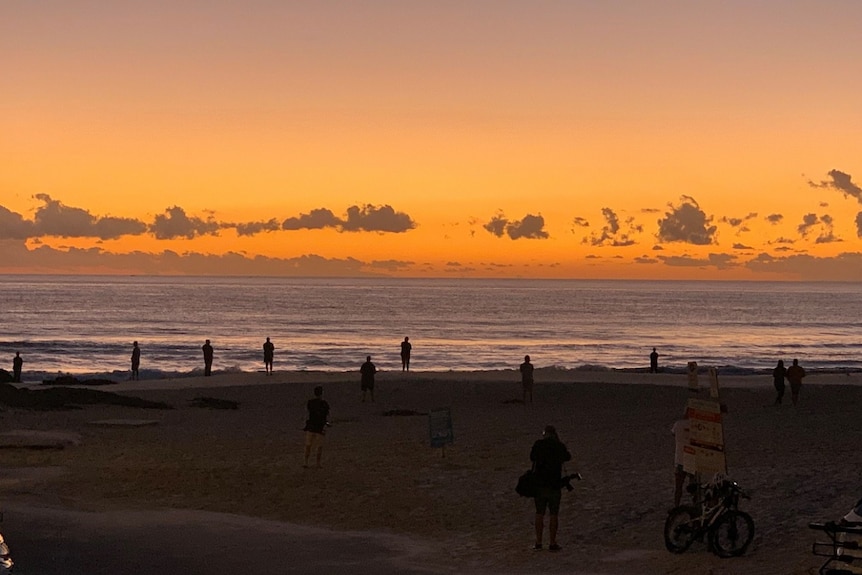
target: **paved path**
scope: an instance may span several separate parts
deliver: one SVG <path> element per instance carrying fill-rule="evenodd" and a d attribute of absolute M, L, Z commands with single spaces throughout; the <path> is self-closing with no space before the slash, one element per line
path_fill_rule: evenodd
<path fill-rule="evenodd" d="M 283 573 L 396 574 L 445 573 L 445 570 L 421 567 L 423 560 L 427 565 L 436 552 L 433 545 L 404 537 L 381 534 L 337 532 L 227 514 L 181 510 L 106 512 L 94 513 L 10 503 L 3 506 L 4 517 L 0 530 L 9 544 L 17 575 L 117 575 L 214 574 L 273 575 Z"/>

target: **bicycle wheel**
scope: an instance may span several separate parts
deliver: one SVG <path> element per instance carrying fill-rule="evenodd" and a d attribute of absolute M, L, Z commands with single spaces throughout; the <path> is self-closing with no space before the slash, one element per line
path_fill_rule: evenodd
<path fill-rule="evenodd" d="M 664 528 L 664 536 L 666 548 L 673 553 L 682 553 L 689 548 L 697 535 L 698 528 L 697 519 L 699 515 L 699 511 L 697 508 L 688 506 L 681 506 L 672 509 L 666 520 Z"/>
<path fill-rule="evenodd" d="M 739 511 L 728 511 L 715 523 L 710 531 L 710 542 L 712 550 L 717 556 L 725 558 L 743 555 L 754 538 L 754 522 L 749 514 Z"/>

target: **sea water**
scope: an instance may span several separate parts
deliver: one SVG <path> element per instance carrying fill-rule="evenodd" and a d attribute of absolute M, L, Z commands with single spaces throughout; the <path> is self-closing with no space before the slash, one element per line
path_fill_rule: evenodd
<path fill-rule="evenodd" d="M 127 378 L 133 340 L 142 348 L 141 374 L 144 378 L 199 374 L 203 368 L 201 345 L 209 338 L 215 349 L 214 371 L 262 371 L 262 344 L 267 336 L 276 344 L 275 370 L 355 371 L 369 354 L 380 369 L 400 369 L 400 343 L 407 335 L 413 345 L 411 370 L 491 370 L 516 368 L 527 353 L 537 367 L 596 369 L 646 369 L 650 352 L 656 346 L 662 369 L 683 371 L 688 361 L 720 368 L 722 373 L 766 373 L 781 359 L 799 358 L 806 369 L 862 371 L 859 342 L 862 331 L 862 292 L 857 284 L 827 283 L 451 279 L 323 279 L 207 277 L 7 276 L 0 279 L 0 367 L 10 370 L 15 351 L 24 357 L 25 379 L 32 381 L 62 373 Z"/>

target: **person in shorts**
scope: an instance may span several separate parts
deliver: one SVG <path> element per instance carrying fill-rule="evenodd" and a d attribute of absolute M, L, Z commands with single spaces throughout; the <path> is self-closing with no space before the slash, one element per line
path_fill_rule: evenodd
<path fill-rule="evenodd" d="M 323 398 L 323 386 L 317 386 L 314 390 L 314 397 L 307 402 L 308 417 L 304 428 L 305 438 L 304 467 L 308 467 L 310 457 L 312 452 L 316 450 L 316 467 L 320 468 L 325 429 L 329 425 L 328 420 L 330 408 L 329 404 Z"/>
<path fill-rule="evenodd" d="M 543 546 L 544 516 L 547 511 L 549 514 L 549 551 L 557 551 L 561 549 L 556 540 L 558 528 L 558 517 L 562 492 L 562 464 L 571 460 L 571 455 L 565 445 L 560 441 L 555 428 L 551 425 L 547 425 L 544 429 L 542 438 L 536 441 L 532 447 L 530 454 L 530 458 L 533 463 L 538 485 L 538 494 L 534 497 L 535 509 L 535 550 L 541 550 Z"/>

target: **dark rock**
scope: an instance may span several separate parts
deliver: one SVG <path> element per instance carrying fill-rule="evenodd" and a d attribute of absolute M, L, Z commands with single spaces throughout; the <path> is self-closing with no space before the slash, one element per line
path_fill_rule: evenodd
<path fill-rule="evenodd" d="M 161 402 L 154 402 L 135 397 L 125 396 L 109 392 L 87 389 L 80 389 L 65 387 L 54 387 L 50 389 L 20 389 L 10 384 L 0 384 L 0 403 L 10 407 L 39 410 L 76 409 L 83 405 L 105 404 L 150 409 L 172 409 L 171 405 Z"/>

